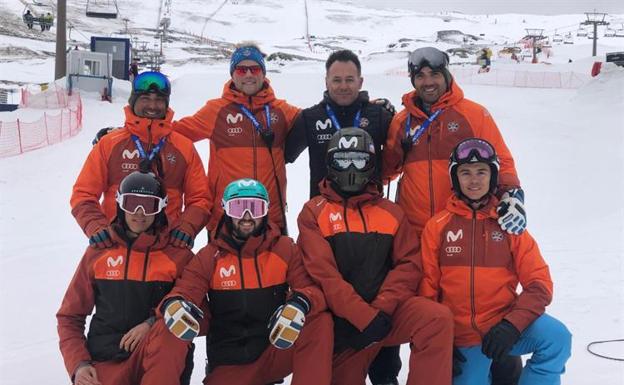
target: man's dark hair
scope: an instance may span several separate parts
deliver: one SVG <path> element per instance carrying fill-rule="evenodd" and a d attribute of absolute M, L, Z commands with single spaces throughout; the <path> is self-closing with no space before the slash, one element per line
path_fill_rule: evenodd
<path fill-rule="evenodd" d="M 333 52 L 328 58 L 325 65 L 327 72 L 333 63 L 337 61 L 346 62 L 350 61 L 354 63 L 357 69 L 359 75 L 361 75 L 361 65 L 358 57 L 355 53 L 350 50 L 344 49 L 346 50 L 341 50 Z"/>

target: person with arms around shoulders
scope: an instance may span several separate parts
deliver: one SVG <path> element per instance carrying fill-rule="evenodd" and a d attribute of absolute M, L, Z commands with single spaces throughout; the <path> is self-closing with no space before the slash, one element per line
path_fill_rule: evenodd
<path fill-rule="evenodd" d="M 325 79 L 326 89 L 323 94 L 323 99 L 317 104 L 303 110 L 296 120 L 287 138 L 285 153 L 286 163 L 293 163 L 304 150 L 308 147 L 310 176 L 310 199 L 320 194 L 318 183 L 327 175 L 326 155 L 327 145 L 332 135 L 343 127 L 360 127 L 370 134 L 375 144 L 377 174 L 381 172 L 381 149 L 386 140 L 386 134 L 394 113 L 394 108 L 387 99 L 380 99 L 370 100 L 368 92 L 362 90 L 363 78 L 361 74 L 361 64 L 357 55 L 349 50 L 340 50 L 332 52 L 325 63 L 326 75 Z"/>
<path fill-rule="evenodd" d="M 192 142 L 172 129 L 173 110 L 169 109 L 170 82 L 163 74 L 156 72 L 142 72 L 134 81 L 128 104 L 124 109 L 126 119 L 124 126 L 102 137 L 93 147 L 74 185 L 70 202 L 73 215 L 89 239 L 89 243 L 96 248 L 113 247 L 109 222 L 116 215 L 115 194 L 122 179 L 135 170 L 150 171 L 164 181 L 169 201 L 166 210 L 172 233 L 170 240 L 174 246 L 191 248 L 195 236 L 205 225 L 209 218 L 209 203 L 207 179 L 201 160 Z M 99 198 L 103 195 L 102 204 Z"/>
<path fill-rule="evenodd" d="M 506 233 L 500 230 L 496 209 L 499 202 L 495 194 L 500 170 L 500 163 L 493 146 L 483 139 L 470 138 L 460 142 L 452 152 L 449 163 L 449 172 L 454 194 L 447 201 L 447 207 L 427 222 L 422 237 L 422 251 L 424 274 L 419 291 L 421 295 L 438 301 L 452 309 L 455 321 L 455 344 L 453 361 L 454 385 L 489 385 L 490 365 L 510 355 L 532 354 L 519 379 L 520 385 L 558 385 L 571 349 L 571 334 L 561 322 L 545 313 L 545 308 L 552 300 L 553 285 L 548 266 L 542 257 L 536 242 L 526 230 L 519 235 Z M 518 295 L 516 291 L 519 282 L 523 291 Z"/>
<path fill-rule="evenodd" d="M 221 98 L 208 100 L 204 106 L 193 115 L 174 122 L 174 129 L 194 141 L 209 139 L 210 147 L 208 174 L 211 202 L 210 204 L 212 217 L 207 229 L 213 234 L 222 215 L 222 208 L 218 203 L 225 188 L 231 181 L 250 176 L 266 185 L 272 203 L 269 214 L 270 220 L 278 225 L 284 234 L 287 234 L 286 217 L 286 174 L 284 156 L 284 143 L 294 120 L 299 113 L 299 109 L 276 97 L 275 93 L 266 74 L 264 55 L 256 44 L 251 42 L 243 42 L 237 46 L 230 59 L 230 79 L 225 83 Z"/>
<path fill-rule="evenodd" d="M 281 379 L 292 373 L 292 385 L 329 385 L 331 378 L 332 323 L 323 294 L 306 273 L 300 251 L 292 239 L 281 234 L 279 227 L 269 219 L 270 201 L 266 188 L 258 181 L 251 179 L 239 179 L 230 183 L 223 192 L 222 204 L 224 219 L 213 241 L 203 248 L 188 266 L 160 307 L 171 333 L 183 339 L 192 338 L 201 318 L 209 318 L 207 351 L 208 365 L 204 385 L 264 385 Z M 210 314 L 202 315 L 194 308 L 207 296 Z"/>
<path fill-rule="evenodd" d="M 453 330 L 451 313 L 446 307 L 417 295 L 417 290 L 422 274 L 418 238 L 414 238 L 414 231 L 402 209 L 394 203 L 382 197 L 381 185 L 373 179 L 375 164 L 375 146 L 369 134 L 358 128 L 344 128 L 333 135 L 329 143 L 327 155 L 328 175 L 320 184 L 321 194 L 306 203 L 298 219 L 300 235 L 297 242 L 302 249 L 306 270 L 321 287 L 334 318 L 334 341 L 333 384 L 357 385 L 364 384 L 369 365 L 382 347 L 409 343 L 411 350 L 407 385 L 425 385 L 450 384 Z"/>
<path fill-rule="evenodd" d="M 447 169 L 448 155 L 461 140 L 471 137 L 481 137 L 497 147 L 501 162 L 498 191 L 500 202 L 498 211 L 501 228 L 510 233 L 520 234 L 526 226 L 526 213 L 524 207 L 524 192 L 520 186 L 513 158 L 496 124 L 487 109 L 473 101 L 465 98 L 463 92 L 449 71 L 449 58 L 446 53 L 433 47 L 422 47 L 411 52 L 408 59 L 408 70 L 413 90 L 403 95 L 402 101 L 405 108 L 396 114 L 390 126 L 382 157 L 383 177 L 384 184 L 401 175 L 398 183 L 396 201 L 404 210 L 420 236 L 427 220 L 445 207 L 446 201 L 452 192 Z M 516 385 L 523 364 L 519 357 L 509 357 L 492 365 L 493 385 Z"/>
<path fill-rule="evenodd" d="M 60 348 L 68 374 L 75 385 L 179 384 L 191 345 L 176 338 L 169 333 L 163 321 L 155 318 L 156 307 L 171 288 L 185 266 L 194 257 L 190 250 L 168 246 L 167 218 L 164 210 L 168 201 L 165 187 L 154 174 L 135 171 L 123 179 L 118 189 L 116 201 L 116 216 L 110 227 L 110 236 L 118 246 L 105 249 L 87 248 L 69 285 L 57 315 Z M 87 333 L 85 338 L 85 320 L 94 310 Z"/>

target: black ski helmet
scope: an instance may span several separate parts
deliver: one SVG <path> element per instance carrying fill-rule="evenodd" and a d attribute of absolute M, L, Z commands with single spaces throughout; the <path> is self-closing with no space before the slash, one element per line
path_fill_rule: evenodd
<path fill-rule="evenodd" d="M 337 188 L 346 193 L 357 193 L 363 191 L 365 187 L 372 179 L 375 172 L 375 147 L 372 137 L 364 130 L 359 128 L 350 127 L 339 129 L 330 139 L 326 156 L 326 162 L 328 171 L 327 175 L 327 179 L 332 182 Z M 365 164 L 359 168 L 352 162 L 347 168 L 342 168 L 337 164 L 336 159 L 340 153 L 349 154 L 359 153 L 367 155 Z"/>
<path fill-rule="evenodd" d="M 162 181 L 153 172 L 134 171 L 123 179 L 119 185 L 117 192 L 118 195 L 131 193 L 132 194 L 150 195 L 162 198 L 167 199 L 166 189 Z M 164 208 L 156 216 L 153 227 L 159 228 L 167 225 L 167 220 Z M 124 212 L 117 202 L 117 217 L 125 226 Z"/>
<path fill-rule="evenodd" d="M 449 161 L 449 173 L 453 190 L 458 197 L 462 198 L 466 198 L 461 191 L 457 174 L 458 168 L 461 164 L 478 163 L 484 163 L 489 165 L 491 171 L 490 184 L 488 193 L 494 194 L 497 188 L 500 163 L 494 147 L 490 143 L 483 139 L 477 138 L 469 138 L 459 142 L 452 152 Z"/>

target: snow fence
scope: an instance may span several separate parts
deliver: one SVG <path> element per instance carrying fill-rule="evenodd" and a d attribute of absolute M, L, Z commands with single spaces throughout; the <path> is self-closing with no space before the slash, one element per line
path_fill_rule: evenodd
<path fill-rule="evenodd" d="M 22 154 L 22 153 L 58 143 L 76 135 L 82 128 L 82 101 L 79 93 L 75 92 L 69 95 L 65 89 L 56 86 L 41 93 L 32 93 L 26 89 L 22 89 L 22 100 L 19 108 L 45 109 L 43 110 L 53 109 L 57 111 L 44 111 L 42 117 L 33 122 L 26 122 L 20 119 L 13 121 L 0 121 L 0 158 Z"/>

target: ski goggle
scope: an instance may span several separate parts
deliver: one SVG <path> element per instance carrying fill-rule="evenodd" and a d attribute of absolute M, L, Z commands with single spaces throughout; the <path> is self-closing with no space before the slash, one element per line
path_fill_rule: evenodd
<path fill-rule="evenodd" d="M 256 75 L 262 72 L 262 67 L 258 65 L 244 66 L 246 65 L 237 65 L 234 70 L 238 75 L 242 76 L 246 75 L 248 71 L 251 72 L 252 75 Z"/>
<path fill-rule="evenodd" d="M 243 197 L 245 198 L 235 198 L 223 203 L 223 207 L 226 215 L 235 219 L 242 219 L 247 211 L 253 219 L 261 218 L 267 215 L 269 203 L 262 198 Z"/>
<path fill-rule="evenodd" d="M 117 193 L 116 200 L 120 208 L 124 211 L 130 214 L 136 214 L 139 208 L 142 208 L 145 215 L 150 216 L 160 213 L 167 205 L 167 198 L 161 198 L 157 196 L 130 193 L 121 194 Z"/>
<path fill-rule="evenodd" d="M 458 145 L 455 151 L 455 154 L 457 161 L 468 161 L 475 157 L 479 160 L 492 160 L 495 156 L 495 152 L 492 146 L 487 142 L 483 140 L 474 138 L 475 139 L 469 139 L 462 142 Z"/>
<path fill-rule="evenodd" d="M 369 164 L 370 158 L 370 154 L 362 152 L 357 152 L 351 151 L 349 152 L 336 152 L 332 155 L 331 162 L 331 166 L 336 169 L 341 170 L 347 170 L 352 164 L 357 170 L 362 170 L 366 168 Z"/>
<path fill-rule="evenodd" d="M 438 70 L 446 67 L 449 63 L 449 56 L 444 52 L 432 47 L 425 47 L 414 50 L 410 54 L 408 60 L 408 70 L 410 75 L 412 76 L 420 71 L 423 67 L 427 66 L 434 70 Z"/>
<path fill-rule="evenodd" d="M 143 72 L 137 76 L 134 80 L 133 85 L 133 91 L 136 93 L 146 93 L 155 91 L 156 92 L 166 96 L 169 96 L 171 92 L 171 85 L 169 81 L 166 76 L 161 73 L 152 71 Z"/>

